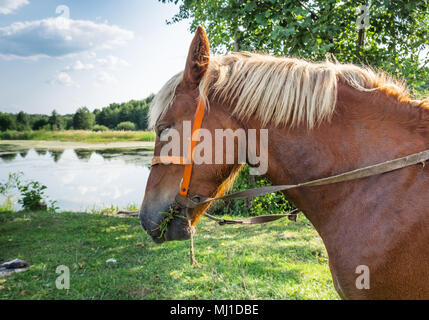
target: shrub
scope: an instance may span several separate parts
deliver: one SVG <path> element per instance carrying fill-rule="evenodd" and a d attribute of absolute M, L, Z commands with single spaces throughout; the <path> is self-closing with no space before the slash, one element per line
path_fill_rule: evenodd
<path fill-rule="evenodd" d="M 209 213 L 220 215 L 227 214 L 231 215 L 252 216 L 256 216 L 270 213 L 271 214 L 278 214 L 285 213 L 295 208 L 293 204 L 287 201 L 281 192 L 272 193 L 257 197 L 236 200 L 216 201 L 209 209 Z M 271 183 L 266 179 L 260 176 L 253 176 L 249 174 L 249 168 L 246 164 L 239 174 L 230 193 L 236 192 L 249 189 L 271 185 Z"/>
<path fill-rule="evenodd" d="M 18 183 L 18 190 L 20 191 L 22 198 L 18 201 L 22 206 L 26 210 L 32 210 L 30 211 L 39 210 L 46 210 L 48 205 L 43 201 L 45 197 L 44 190 L 48 188 L 37 181 L 31 181 L 26 184 Z"/>
<path fill-rule="evenodd" d="M 14 139 L 14 135 L 13 132 L 12 132 L 8 130 L 9 131 L 2 132 L 1 135 L 0 134 L 2 140 L 12 140 Z"/>
<path fill-rule="evenodd" d="M 95 125 L 92 129 L 92 131 L 97 132 L 102 132 L 109 131 L 109 128 L 103 125 Z"/>
<path fill-rule="evenodd" d="M 0 139 L 3 140 L 29 140 L 33 139 L 35 134 L 34 133 L 33 131 L 9 131 L 10 130 L 0 133 Z"/>
<path fill-rule="evenodd" d="M 130 131 L 134 131 L 136 128 L 135 124 L 134 123 L 129 121 L 125 121 L 118 124 L 116 128 L 118 130 Z"/>
<path fill-rule="evenodd" d="M 24 210 L 37 211 L 55 211 L 59 208 L 56 207 L 56 202 L 48 200 L 48 198 L 45 194 L 46 186 L 37 181 L 33 181 L 25 182 L 22 179 L 22 173 L 10 173 L 7 182 L 3 183 L 0 182 L 0 194 L 6 197 L 6 203 L 1 207 L 4 209 L 9 209 L 13 208 L 10 191 L 16 188 L 20 194 L 20 198 L 18 202 Z"/>
<path fill-rule="evenodd" d="M 32 138 L 32 132 L 27 130 L 28 131 L 24 131 L 19 134 L 19 139 L 22 140 L 31 140 Z"/>

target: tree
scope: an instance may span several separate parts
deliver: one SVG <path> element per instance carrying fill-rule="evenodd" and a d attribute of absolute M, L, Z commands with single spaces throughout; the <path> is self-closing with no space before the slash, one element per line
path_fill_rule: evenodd
<path fill-rule="evenodd" d="M 13 130 L 17 129 L 16 128 L 16 121 L 14 116 L 9 114 L 1 113 L 0 114 L 0 131 Z"/>
<path fill-rule="evenodd" d="M 111 129 L 117 128 L 118 124 L 122 122 L 131 122 L 135 124 L 136 129 L 142 130 L 146 130 L 148 126 L 148 114 L 149 106 L 153 99 L 154 95 L 153 94 L 148 97 L 142 100 L 132 100 L 126 103 L 119 104 L 115 103 L 110 104 L 109 106 L 93 112 L 96 116 L 96 124 L 107 126 Z"/>
<path fill-rule="evenodd" d="M 49 121 L 45 117 L 41 117 L 37 119 L 36 119 L 33 124 L 32 129 L 35 130 L 40 130 L 49 125 Z"/>
<path fill-rule="evenodd" d="M 135 126 L 132 130 L 136 129 L 141 130 L 146 130 L 148 125 L 148 114 L 149 106 L 153 99 L 154 95 L 153 94 L 142 100 L 133 100 L 123 103 L 113 103 L 106 107 L 99 109 L 95 109 L 92 113 L 85 107 L 78 109 L 75 114 L 60 115 L 54 109 L 50 116 L 39 114 L 28 114 L 22 111 L 15 115 L 11 114 L 4 114 L 0 113 L 2 125 L 0 128 L 6 128 L 3 130 L 27 130 L 31 129 L 36 130 L 58 130 L 83 129 L 88 130 L 92 129 L 95 124 L 112 129 L 117 128 L 118 124 L 122 122 L 130 122 Z M 97 127 L 96 130 L 105 130 L 105 127 Z"/>
<path fill-rule="evenodd" d="M 49 118 L 49 123 L 52 131 L 53 130 L 58 130 L 62 129 L 62 125 L 61 116 L 55 111 L 57 110 L 53 110 L 50 117 Z"/>
<path fill-rule="evenodd" d="M 327 53 L 334 54 L 339 61 L 370 65 L 384 70 L 406 80 L 413 89 L 422 90 L 429 73 L 429 55 L 423 53 L 428 49 L 429 29 L 429 8 L 427 0 L 407 1 L 372 0 L 369 10 L 369 26 L 365 31 L 362 44 L 358 42 L 359 32 L 357 27 L 358 17 L 362 15 L 357 8 L 367 1 L 358 0 L 345 1 L 333 0 L 306 0 L 296 1 L 272 0 L 158 0 L 164 3 L 180 3 L 179 12 L 166 23 L 173 23 L 186 19 L 192 19 L 191 31 L 195 30 L 199 23 L 205 27 L 213 49 L 218 52 L 233 50 L 261 51 L 279 55 L 294 56 L 316 60 L 324 60 Z"/>
<path fill-rule="evenodd" d="M 87 107 L 80 107 L 76 112 L 73 117 L 73 125 L 74 129 L 79 130 L 79 129 L 86 130 L 91 130 L 95 123 L 95 115 L 90 112 Z"/>
<path fill-rule="evenodd" d="M 132 120 L 131 118 L 132 106 L 130 102 L 128 103 L 126 103 L 120 106 L 119 111 L 118 120 L 120 123 L 123 122 L 131 121 Z"/>
<path fill-rule="evenodd" d="M 66 116 L 62 116 L 63 127 L 67 130 L 72 130 L 73 128 L 73 115 L 64 115 Z"/>
<path fill-rule="evenodd" d="M 30 123 L 28 114 L 22 111 L 21 111 L 17 114 L 16 118 L 17 128 L 20 131 L 28 130 L 30 129 L 30 125 L 28 124 Z"/>

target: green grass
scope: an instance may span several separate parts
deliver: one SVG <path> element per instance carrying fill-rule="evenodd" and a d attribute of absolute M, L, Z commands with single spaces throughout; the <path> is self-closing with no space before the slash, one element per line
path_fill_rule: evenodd
<path fill-rule="evenodd" d="M 155 136 L 153 132 L 145 131 L 113 131 L 97 132 L 81 130 L 53 131 L 48 131 L 41 130 L 37 131 L 12 131 L 0 132 L 0 140 L 35 140 L 79 142 L 104 142 L 127 141 L 155 141 Z"/>
<path fill-rule="evenodd" d="M 126 206 L 125 207 L 116 205 L 105 206 L 92 208 L 87 208 L 86 210 L 82 210 L 87 213 L 94 214 L 109 215 L 113 215 L 120 211 L 135 211 L 139 210 L 139 206 L 135 203 L 131 203 Z"/>
<path fill-rule="evenodd" d="M 144 233 L 137 219 L 78 213 L 0 213 L 0 260 L 22 258 L 31 264 L 29 270 L 0 279 L 0 299 L 339 299 L 334 289 L 329 271 L 326 252 L 321 240 L 309 222 L 301 216 L 296 224 L 287 220 L 259 226 L 228 226 L 220 227 L 211 221 L 204 219 L 200 222 L 195 240 L 196 259 L 201 264 L 197 267 L 189 265 L 189 241 L 168 243 L 157 245 Z M 55 271 L 58 265 L 69 266 L 70 274 L 70 290 L 57 290 L 55 284 L 57 275 Z M 106 264 L 108 258 L 116 258 L 117 264 Z"/>

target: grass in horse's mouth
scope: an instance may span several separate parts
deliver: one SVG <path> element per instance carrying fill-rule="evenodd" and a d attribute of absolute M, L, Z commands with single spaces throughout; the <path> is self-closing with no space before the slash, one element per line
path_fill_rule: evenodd
<path fill-rule="evenodd" d="M 165 233 L 168 228 L 169 224 L 174 218 L 174 217 L 178 217 L 184 219 L 186 218 L 181 215 L 180 216 L 180 211 L 177 211 L 176 208 L 172 207 L 171 206 L 168 212 L 160 212 L 165 215 L 165 217 L 161 222 L 159 226 L 160 232 L 161 232 L 159 237 L 160 239 L 163 238 Z"/>

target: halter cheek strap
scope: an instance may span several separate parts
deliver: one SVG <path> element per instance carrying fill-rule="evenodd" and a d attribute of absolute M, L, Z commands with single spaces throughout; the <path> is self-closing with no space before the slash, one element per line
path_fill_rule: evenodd
<path fill-rule="evenodd" d="M 193 165 L 193 157 L 194 149 L 197 143 L 199 129 L 201 128 L 202 122 L 204 116 L 204 112 L 205 106 L 203 101 L 200 96 L 198 99 L 197 109 L 194 117 L 194 121 L 191 134 L 190 145 L 188 149 L 188 154 L 186 158 L 178 156 L 155 156 L 152 160 L 152 166 L 160 164 L 170 164 L 185 165 L 185 168 L 182 180 L 180 185 L 180 189 L 179 194 L 183 197 L 187 197 L 189 191 L 189 187 L 192 173 Z"/>

